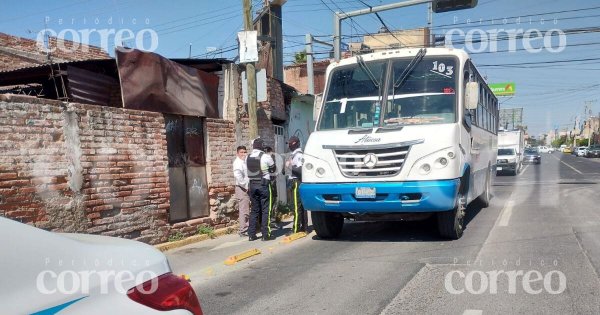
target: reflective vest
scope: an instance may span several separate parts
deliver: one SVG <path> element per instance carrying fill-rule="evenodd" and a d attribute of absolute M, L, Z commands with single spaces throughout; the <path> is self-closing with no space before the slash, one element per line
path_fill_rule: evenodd
<path fill-rule="evenodd" d="M 256 157 L 247 156 L 247 166 L 248 176 L 251 181 L 258 181 L 262 179 L 263 175 L 263 174 L 261 170 L 261 160 L 262 156 L 264 153 L 262 152 Z"/>

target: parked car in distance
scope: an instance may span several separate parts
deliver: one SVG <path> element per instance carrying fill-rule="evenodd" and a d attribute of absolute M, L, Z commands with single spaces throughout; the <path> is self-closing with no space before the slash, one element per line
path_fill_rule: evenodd
<path fill-rule="evenodd" d="M 3 314 L 88 314 L 92 315 L 109 314 L 159 314 L 182 315 L 202 315 L 202 311 L 196 294 L 188 281 L 172 273 L 165 255 L 150 245 L 131 240 L 107 236 L 50 232 L 0 216 L 0 229 L 3 240 L 0 246 L 2 257 L 0 261 L 0 269 L 3 273 L 0 283 L 0 302 Z"/>
<path fill-rule="evenodd" d="M 540 152 L 542 152 L 535 148 L 526 148 L 524 152 L 523 163 L 526 164 L 541 164 L 541 157 Z"/>
<path fill-rule="evenodd" d="M 540 146 L 539 148 L 538 146 L 539 153 L 552 153 L 553 149 L 550 147 L 544 146 Z"/>
<path fill-rule="evenodd" d="M 572 149 L 569 147 L 564 147 L 562 150 L 562 152 L 566 154 L 570 154 L 572 153 Z"/>
<path fill-rule="evenodd" d="M 577 148 L 575 152 L 576 156 L 581 157 L 586 156 L 588 148 L 589 147 L 583 146 L 581 146 Z"/>
<path fill-rule="evenodd" d="M 596 158 L 600 157 L 600 144 L 596 144 L 589 147 L 588 151 L 587 149 L 586 157 L 589 158 Z"/>

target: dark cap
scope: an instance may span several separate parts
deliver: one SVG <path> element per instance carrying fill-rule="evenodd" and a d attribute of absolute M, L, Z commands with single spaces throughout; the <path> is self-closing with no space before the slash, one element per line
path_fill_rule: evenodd
<path fill-rule="evenodd" d="M 289 146 L 290 150 L 294 150 L 300 147 L 300 141 L 298 137 L 295 136 L 291 136 L 293 137 L 290 137 L 287 143 L 288 143 L 288 148 Z"/>
<path fill-rule="evenodd" d="M 264 144 L 263 140 L 259 138 L 258 138 L 254 140 L 252 144 L 253 149 L 256 149 L 263 150 Z"/>
<path fill-rule="evenodd" d="M 299 143 L 300 141 L 298 137 L 294 136 L 293 136 L 289 138 L 288 143 Z"/>

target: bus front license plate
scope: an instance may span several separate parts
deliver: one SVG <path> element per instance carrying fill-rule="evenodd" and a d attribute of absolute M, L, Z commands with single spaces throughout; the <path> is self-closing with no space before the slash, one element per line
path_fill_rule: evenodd
<path fill-rule="evenodd" d="M 502 167 L 497 167 L 497 171 L 501 171 L 502 169 Z"/>
<path fill-rule="evenodd" d="M 375 199 L 376 197 L 376 188 L 374 187 L 357 187 L 355 190 L 355 194 L 356 198 L 361 199 Z"/>

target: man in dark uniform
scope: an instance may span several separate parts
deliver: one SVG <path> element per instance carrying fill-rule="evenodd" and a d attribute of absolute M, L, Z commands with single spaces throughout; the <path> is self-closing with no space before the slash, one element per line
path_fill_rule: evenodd
<path fill-rule="evenodd" d="M 263 149 L 264 145 L 262 140 L 259 138 L 253 141 L 253 152 L 248 156 L 246 161 L 249 180 L 249 186 L 248 193 L 251 200 L 251 207 L 248 230 L 249 240 L 252 241 L 258 239 L 256 235 L 256 229 L 258 218 L 261 217 L 261 231 L 263 241 L 272 240 L 271 232 L 269 223 L 270 219 L 270 212 L 272 195 L 270 189 L 270 172 L 274 172 L 275 163 L 269 154 L 264 154 Z"/>
<path fill-rule="evenodd" d="M 307 214 L 301 203 L 299 192 L 299 188 L 302 178 L 303 153 L 300 144 L 299 137 L 293 136 L 288 141 L 288 146 L 291 152 L 290 156 L 286 164 L 287 168 L 291 168 L 291 174 L 289 174 L 289 185 L 292 192 L 292 204 L 294 216 L 293 226 L 292 233 L 307 232 L 308 224 L 308 219 Z"/>

